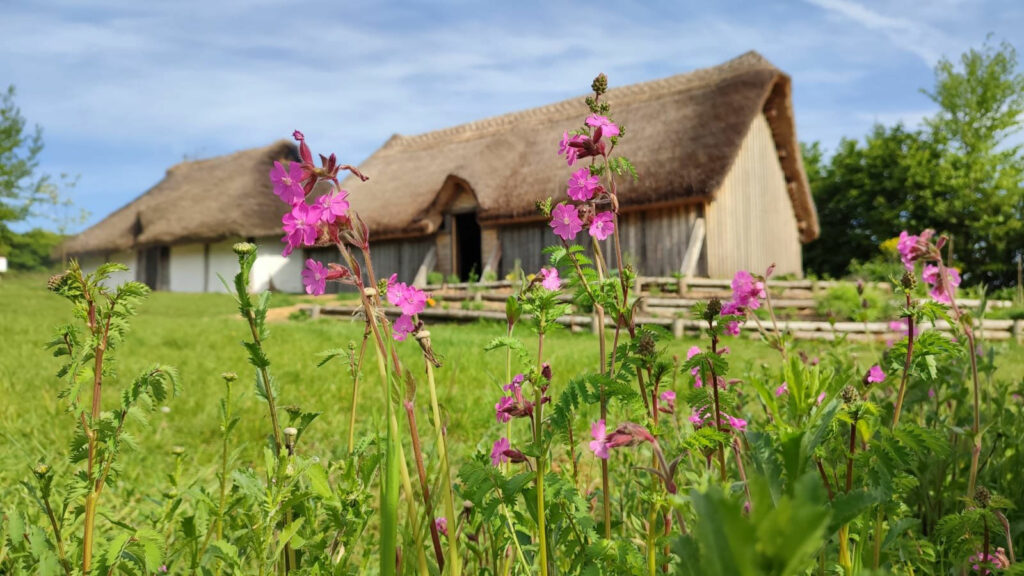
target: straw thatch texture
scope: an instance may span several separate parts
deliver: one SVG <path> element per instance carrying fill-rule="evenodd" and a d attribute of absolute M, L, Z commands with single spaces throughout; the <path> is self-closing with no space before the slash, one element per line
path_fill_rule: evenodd
<path fill-rule="evenodd" d="M 275 160 L 298 160 L 298 155 L 293 143 L 283 140 L 268 146 L 204 160 L 181 163 L 170 168 L 163 180 L 141 196 L 67 242 L 65 248 L 68 254 L 107 253 L 154 245 L 175 244 L 185 242 L 209 242 L 232 237 L 261 237 L 280 234 L 281 218 L 287 208 L 273 193 L 268 174 Z"/>
<path fill-rule="evenodd" d="M 718 66 L 650 82 L 611 89 L 606 97 L 613 105 L 614 119 L 628 131 L 621 152 L 632 160 L 641 176 L 637 184 L 620 177 L 620 200 L 625 211 L 709 200 L 716 193 L 734 161 L 753 120 L 763 112 L 768 119 L 803 242 L 818 237 L 817 218 L 801 162 L 794 124 L 789 77 L 753 51 Z M 549 197 L 562 198 L 570 170 L 556 152 L 563 131 L 578 126 L 587 113 L 582 97 L 411 137 L 395 135 L 360 166 L 370 181 L 345 180 L 344 185 L 351 193 L 350 200 L 378 239 L 425 236 L 435 232 L 460 183 L 471 191 L 479 206 L 478 219 L 485 226 L 538 220 L 534 202 Z M 259 237 L 280 234 L 280 219 L 286 207 L 273 195 L 268 173 L 274 160 L 298 159 L 293 143 L 281 141 L 270 146 L 205 160 L 181 163 L 169 169 L 165 178 L 143 195 L 69 241 L 65 247 L 68 254 L 107 253 L 153 245 L 212 241 L 232 237 Z"/>
<path fill-rule="evenodd" d="M 624 210 L 652 204 L 674 204 L 711 198 L 725 177 L 753 120 L 763 112 L 769 119 L 803 242 L 818 237 L 817 218 L 800 158 L 793 118 L 789 78 L 756 52 L 749 52 L 722 65 L 672 77 L 610 90 L 605 98 L 613 104 L 614 119 L 628 130 L 620 151 L 632 160 L 641 176 L 638 184 L 621 179 L 620 197 Z M 563 131 L 579 126 L 587 111 L 581 97 L 542 107 L 500 116 L 412 137 L 394 136 L 360 166 L 370 181 L 345 180 L 344 186 L 352 192 L 352 203 L 378 237 L 423 235 L 436 231 L 445 208 L 445 185 L 452 177 L 467 183 L 478 201 L 480 222 L 485 225 L 536 219 L 535 202 L 548 197 L 562 198 L 570 170 L 555 152 Z"/>

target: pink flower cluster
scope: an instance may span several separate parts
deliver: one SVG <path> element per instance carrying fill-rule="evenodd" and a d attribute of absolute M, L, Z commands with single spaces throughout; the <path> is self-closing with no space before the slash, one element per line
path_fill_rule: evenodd
<path fill-rule="evenodd" d="M 722 305 L 721 312 L 722 316 L 745 315 L 747 310 L 755 310 L 760 308 L 761 302 L 767 296 L 764 281 L 754 277 L 747 271 L 741 270 L 736 272 L 732 282 L 733 296 L 731 300 Z M 735 336 L 740 333 L 740 322 L 733 320 L 726 327 L 726 333 Z M 771 267 L 766 276 L 771 274 Z"/>
<path fill-rule="evenodd" d="M 640 425 L 630 422 L 621 423 L 614 431 L 607 432 L 604 419 L 592 423 L 591 432 L 592 440 L 589 444 L 590 449 L 596 457 L 603 459 L 609 459 L 610 449 L 635 446 L 644 442 L 654 444 L 655 440 L 649 431 Z"/>
<path fill-rule="evenodd" d="M 345 221 L 349 209 L 348 192 L 338 186 L 337 172 L 340 168 L 334 155 L 329 158 L 321 157 L 323 166 L 317 167 L 313 162 L 312 154 L 301 132 L 295 131 L 292 136 L 300 143 L 300 161 L 289 162 L 286 166 L 276 160 L 269 174 L 275 194 L 292 209 L 282 217 L 282 227 L 285 235 L 282 239 L 285 245 L 282 255 L 289 256 L 295 248 L 315 245 L 322 227 Z M 310 205 L 305 200 L 321 178 L 332 182 L 331 191 L 321 196 Z M 306 283 L 308 293 L 312 293 L 310 286 L 318 286 L 320 282 Z"/>
<path fill-rule="evenodd" d="M 389 303 L 401 309 L 402 313 L 393 326 L 393 336 L 396 341 L 404 341 L 415 329 L 415 324 L 412 317 L 422 312 L 426 305 L 427 299 L 427 294 L 421 290 L 402 282 L 397 282 L 397 275 L 393 274 L 389 279 L 387 285 L 387 299 Z"/>
<path fill-rule="evenodd" d="M 934 234 L 934 230 L 928 229 L 917 235 L 911 235 L 905 230 L 901 232 L 898 239 L 897 248 L 903 264 L 908 271 L 913 271 L 915 261 L 925 258 L 931 253 L 931 240 Z"/>
<path fill-rule="evenodd" d="M 993 573 L 989 568 L 1005 569 L 1010 567 L 1010 562 L 1003 547 L 998 547 L 995 552 L 987 555 L 982 551 L 980 551 L 970 557 L 969 562 L 973 571 L 983 575 L 988 575 Z"/>
<path fill-rule="evenodd" d="M 958 271 L 952 268 L 945 268 L 946 274 L 943 279 L 939 267 L 934 265 L 929 264 L 924 267 L 922 274 L 922 279 L 933 288 L 928 292 L 934 300 L 948 305 L 952 304 L 952 300 L 955 296 L 955 289 L 961 284 L 961 277 Z"/>
<path fill-rule="evenodd" d="M 941 237 L 936 245 L 931 242 L 935 232 L 929 229 L 924 231 L 919 235 L 910 235 L 905 230 L 901 232 L 898 239 L 897 248 L 902 262 L 908 272 L 913 272 L 916 261 L 937 261 L 941 259 L 940 249 L 945 240 Z M 955 289 L 961 284 L 961 277 L 958 270 L 951 268 L 945 268 L 946 272 L 945 277 L 941 273 L 942 267 L 927 262 L 922 269 L 922 280 L 931 286 L 930 295 L 935 301 L 950 305 L 955 295 Z"/>
<path fill-rule="evenodd" d="M 701 428 L 714 422 L 714 416 L 708 407 L 697 407 L 688 419 L 695 428 Z M 740 432 L 745 431 L 748 423 L 743 419 L 729 415 L 723 412 L 722 414 L 726 419 L 726 424 L 735 431 Z"/>
<path fill-rule="evenodd" d="M 513 417 L 527 417 L 531 415 L 533 406 L 531 402 L 527 401 L 523 396 L 521 386 L 525 378 L 523 374 L 517 374 L 510 383 L 503 386 L 503 390 L 509 394 L 509 396 L 502 396 L 495 405 L 496 419 L 498 422 L 503 423 L 510 421 Z"/>
<path fill-rule="evenodd" d="M 700 371 L 698 367 L 693 367 L 690 371 L 691 375 L 695 377 L 694 386 L 696 388 L 701 388 L 703 384 L 700 374 Z M 701 353 L 700 347 L 696 346 L 692 346 L 687 352 L 687 360 L 691 359 L 696 355 Z"/>
<path fill-rule="evenodd" d="M 659 411 L 668 414 L 674 414 L 675 410 L 676 393 L 671 390 L 662 391 L 659 396 L 661 402 L 658 407 Z"/>
<path fill-rule="evenodd" d="M 864 380 L 868 383 L 880 383 L 884 381 L 886 377 L 885 373 L 879 365 L 873 365 L 869 370 Z"/>
<path fill-rule="evenodd" d="M 505 437 L 501 437 L 493 444 L 490 456 L 492 465 L 496 467 L 505 462 L 520 463 L 527 461 L 526 456 L 521 452 L 511 448 L 510 441 Z"/>
<path fill-rule="evenodd" d="M 596 212 L 590 204 L 608 194 L 602 185 L 599 177 L 592 174 L 589 167 L 581 167 L 572 174 L 567 183 L 567 196 L 573 201 L 583 203 L 582 218 L 580 206 L 570 203 L 561 202 L 552 211 L 550 225 L 556 235 L 567 241 L 572 241 L 586 226 L 590 235 L 599 240 L 604 240 L 614 233 L 615 214 L 611 211 Z M 573 166 L 580 158 L 602 156 L 606 154 L 605 142 L 601 138 L 618 136 L 620 132 L 618 126 L 605 116 L 591 114 L 585 121 L 587 128 L 582 133 L 571 135 L 565 131 L 559 147 L 559 154 L 566 157 L 568 165 Z"/>
<path fill-rule="evenodd" d="M 561 287 L 561 281 L 557 269 L 553 267 L 544 267 L 538 272 L 537 276 L 540 281 L 541 286 L 545 289 L 551 291 L 558 291 Z"/>

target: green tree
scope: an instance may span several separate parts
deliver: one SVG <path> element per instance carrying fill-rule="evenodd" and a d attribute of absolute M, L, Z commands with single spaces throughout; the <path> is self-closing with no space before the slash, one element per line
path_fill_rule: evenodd
<path fill-rule="evenodd" d="M 52 197 L 53 191 L 49 185 L 49 177 L 38 173 L 38 158 L 43 148 L 42 129 L 37 125 L 31 131 L 27 127 L 26 122 L 15 102 L 15 87 L 10 85 L 0 98 L 0 223 L 8 223 L 23 220 L 28 217 L 34 204 L 42 200 Z"/>
<path fill-rule="evenodd" d="M 1024 164 L 1020 144 L 1010 144 L 1009 138 L 1020 130 L 1020 121 L 1024 108 L 1024 74 L 1019 73 L 1017 54 L 1012 44 L 1003 43 L 997 48 L 986 43 L 980 50 L 973 49 L 961 55 L 958 66 L 944 58 L 936 67 L 935 89 L 926 93 L 940 108 L 938 113 L 926 121 L 932 137 L 944 152 L 937 170 L 954 192 L 933 205 L 934 217 L 953 238 L 955 259 L 964 265 L 966 279 L 1004 286 L 1015 280 L 1015 256 L 1021 249 L 1024 238 L 1024 190 L 1021 186 Z"/>
<path fill-rule="evenodd" d="M 832 157 L 826 160 L 818 143 L 803 146 L 806 166 L 823 231 L 821 238 L 805 248 L 805 263 L 808 269 L 822 275 L 841 276 L 846 273 L 852 260 L 866 261 L 878 255 L 880 243 L 906 229 L 915 233 L 928 226 L 953 237 L 955 265 L 963 269 L 966 282 L 1004 286 L 1015 281 L 1015 259 L 1024 245 L 1024 190 L 1021 185 L 1024 163 L 1020 146 L 1011 144 L 1009 138 L 1017 131 L 1024 106 L 1024 75 L 1018 72 L 1016 50 L 1005 42 L 996 48 L 989 45 L 963 53 L 958 64 L 944 58 L 936 67 L 934 90 L 925 92 L 939 105 L 939 111 L 915 131 L 900 124 L 890 127 L 876 125 L 863 141 L 843 139 Z"/>
<path fill-rule="evenodd" d="M 863 142 L 851 139 L 843 139 L 832 157 L 826 161 L 818 143 L 803 146 L 804 161 L 817 209 L 822 232 L 821 237 L 806 247 L 804 254 L 806 267 L 817 274 L 838 277 L 844 276 L 852 260 L 864 262 L 880 255 L 879 245 L 904 229 L 914 230 L 935 225 L 931 208 L 936 194 L 948 188 L 931 167 L 939 163 L 941 152 L 922 130 L 909 130 L 899 123 L 894 127 L 875 126 Z"/>

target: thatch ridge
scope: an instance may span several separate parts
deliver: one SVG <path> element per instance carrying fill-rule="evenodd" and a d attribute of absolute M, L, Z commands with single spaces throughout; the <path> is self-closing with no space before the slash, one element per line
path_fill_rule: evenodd
<path fill-rule="evenodd" d="M 789 77 L 756 52 L 748 52 L 721 65 L 609 90 L 606 97 L 613 105 L 615 119 L 628 130 L 620 151 L 634 162 L 642 178 L 636 183 L 620 179 L 620 201 L 624 210 L 710 200 L 725 178 L 755 117 L 764 113 L 772 130 L 803 242 L 818 236 L 818 223 L 796 137 Z M 378 239 L 422 236 L 434 233 L 442 220 L 445 184 L 455 177 L 466 184 L 479 202 L 478 218 L 484 226 L 539 219 L 534 204 L 547 197 L 562 198 L 570 170 L 555 152 L 563 130 L 574 128 L 587 113 L 581 96 L 535 108 L 514 112 L 413 136 L 393 135 L 359 167 L 371 180 L 362 183 L 351 177 L 344 181 L 352 203 Z M 267 174 L 274 160 L 297 160 L 294 143 L 283 140 L 269 146 L 172 166 L 153 188 L 66 243 L 69 254 L 107 253 L 152 245 L 212 241 L 232 237 L 262 237 L 280 234 L 280 219 L 287 208 L 274 196 Z"/>
<path fill-rule="evenodd" d="M 609 90 L 605 98 L 613 104 L 614 117 L 628 129 L 621 152 L 633 160 L 642 176 L 639 183 L 621 182 L 620 197 L 624 210 L 639 209 L 642 205 L 681 203 L 711 198 L 724 179 L 756 114 L 765 113 L 771 126 L 804 242 L 818 236 L 817 218 L 801 162 L 794 127 L 789 77 L 756 52 L 749 52 L 718 66 Z M 437 200 L 446 179 L 454 174 L 466 180 L 480 202 L 478 215 L 483 225 L 538 219 L 534 203 L 549 196 L 560 199 L 570 171 L 554 152 L 563 129 L 572 129 L 587 113 L 581 96 L 535 108 L 500 115 L 413 136 L 394 135 L 360 166 L 372 179 L 364 183 L 348 178 L 343 185 L 352 191 L 352 202 L 379 238 L 432 234 L 442 220 Z"/>

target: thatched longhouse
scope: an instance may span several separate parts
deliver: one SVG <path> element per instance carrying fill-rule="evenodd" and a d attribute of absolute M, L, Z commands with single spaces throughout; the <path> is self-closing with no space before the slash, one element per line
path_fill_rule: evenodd
<path fill-rule="evenodd" d="M 819 228 L 795 134 L 790 78 L 758 54 L 751 52 L 716 67 L 610 90 L 607 94 L 616 121 L 628 129 L 619 151 L 631 159 L 641 177 L 637 183 L 620 178 L 621 238 L 624 255 L 642 274 L 729 277 L 740 269 L 763 270 L 774 261 L 778 274 L 802 275 L 801 244 L 817 237 Z M 579 125 L 587 112 L 582 97 L 415 136 L 394 136 L 359 166 L 370 181 L 345 180 L 352 205 L 372 229 L 375 269 L 382 275 L 396 272 L 403 281 L 422 280 L 426 270 L 466 278 L 472 271 L 503 276 L 519 265 L 529 273 L 544 265 L 542 248 L 558 241 L 534 206 L 545 198 L 563 199 L 571 170 L 556 152 L 563 131 Z M 159 185 L 70 242 L 69 253 L 137 262 L 135 275 L 157 287 L 173 290 L 212 290 L 227 264 L 230 244 L 240 238 L 256 239 L 261 246 L 261 274 L 256 286 L 298 291 L 301 261 L 309 256 L 328 261 L 337 259 L 330 249 L 314 249 L 280 258 L 279 223 L 285 207 L 273 196 L 267 176 L 272 160 L 295 158 L 295 148 L 284 142 L 265 148 L 173 167 Z"/>
<path fill-rule="evenodd" d="M 253 288 L 297 292 L 303 289 L 300 277 L 303 261 L 296 257 L 281 257 L 281 220 L 286 208 L 274 194 L 268 175 L 274 161 L 298 161 L 297 148 L 289 141 L 283 140 L 269 146 L 204 160 L 184 162 L 169 168 L 163 180 L 139 197 L 67 242 L 65 248 L 67 254 L 79 258 L 84 268 L 92 269 L 105 261 L 123 262 L 131 268 L 126 277 L 144 282 L 155 289 L 183 292 L 210 292 L 224 290 L 218 276 L 230 280 L 238 270 L 237 259 L 230 247 L 242 239 L 256 241 L 260 254 L 253 271 Z"/>

